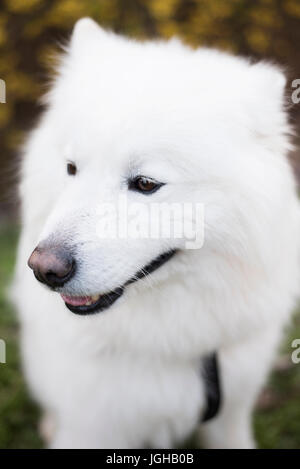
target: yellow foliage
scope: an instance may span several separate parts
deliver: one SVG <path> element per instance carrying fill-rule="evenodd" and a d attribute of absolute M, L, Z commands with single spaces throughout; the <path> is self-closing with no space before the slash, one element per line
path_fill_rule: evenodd
<path fill-rule="evenodd" d="M 252 27 L 254 28 L 249 28 L 246 33 L 246 37 L 247 41 L 250 46 L 255 52 L 264 53 L 266 52 L 270 44 L 270 39 L 265 31 L 265 30 Z"/>
<path fill-rule="evenodd" d="M 234 53 L 238 53 L 238 50 L 236 46 L 233 42 L 228 39 L 219 39 L 214 42 L 215 47 L 219 48 L 221 50 Z"/>
<path fill-rule="evenodd" d="M 53 3 L 53 7 L 48 11 L 47 16 L 47 24 L 49 24 L 63 27 L 64 28 L 71 24 L 81 17 L 86 15 L 86 1 L 82 0 L 61 0 Z"/>
<path fill-rule="evenodd" d="M 6 36 L 4 28 L 3 28 L 0 23 L 0 47 L 3 47 L 6 41 Z"/>
<path fill-rule="evenodd" d="M 28 39 L 32 39 L 40 35 L 47 26 L 47 19 L 42 16 L 37 19 L 32 21 L 25 25 L 23 32 L 24 36 L 24 38 Z"/>
<path fill-rule="evenodd" d="M 51 45 L 45 45 L 40 48 L 37 52 L 37 58 L 39 62 L 40 63 L 45 65 L 49 69 L 54 66 L 58 64 L 57 58 L 58 52 L 57 48 Z"/>
<path fill-rule="evenodd" d="M 285 0 L 283 3 L 285 10 L 292 16 L 300 17 L 300 4 L 299 0 Z"/>
<path fill-rule="evenodd" d="M 1 78 L 5 78 L 7 74 L 8 73 L 12 71 L 16 68 L 16 64 L 17 60 L 16 55 L 13 51 L 9 51 L 5 54 L 0 56 L 0 76 Z"/>
<path fill-rule="evenodd" d="M 190 20 L 187 26 L 187 29 L 191 32 L 197 35 L 210 37 L 211 34 L 214 30 L 214 22 L 213 17 L 209 14 L 208 14 L 201 9 L 196 12 Z"/>
<path fill-rule="evenodd" d="M 144 3 L 148 6 L 148 7 L 150 11 L 158 20 L 166 18 L 170 19 L 174 13 L 179 3 L 179 0 L 148 0 L 150 1 Z"/>
<path fill-rule="evenodd" d="M 11 106 L 1 103 L 0 106 L 0 130 L 1 128 L 1 127 L 5 127 L 9 122 L 12 116 L 12 111 Z"/>
<path fill-rule="evenodd" d="M 72 27 L 76 20 L 83 16 L 90 16 L 106 27 L 131 35 L 145 38 L 152 35 L 167 38 L 178 36 L 191 45 L 196 46 L 206 44 L 227 50 L 263 56 L 270 53 L 276 58 L 286 58 L 292 47 L 297 48 L 298 44 L 292 45 L 286 37 L 287 29 L 285 18 L 280 16 L 280 5 L 285 9 L 286 15 L 294 18 L 300 18 L 300 0 L 133 0 L 2 0 L 0 15 L 0 77 L 6 80 L 8 91 L 8 103 L 0 106 L 0 129 L 5 128 L 6 143 L 0 142 L 0 158 L 4 150 L 13 147 L 15 142 L 19 140 L 22 129 L 17 126 L 17 110 L 22 109 L 22 103 L 36 102 L 42 91 L 41 84 L 45 82 L 46 69 L 52 56 L 52 47 L 58 41 L 68 38 Z"/>
<path fill-rule="evenodd" d="M 286 61 L 286 57 L 288 56 L 289 50 L 289 45 L 286 40 L 279 38 L 281 37 L 278 37 L 274 39 L 274 43 L 273 45 L 277 52 L 278 56 L 278 58 L 280 58 L 284 60 L 285 63 Z"/>
<path fill-rule="evenodd" d="M 180 31 L 179 27 L 175 22 L 169 21 L 163 21 L 165 22 L 161 22 L 158 26 L 158 30 L 161 36 L 162 36 L 165 38 L 170 38 L 174 36 L 180 36 Z"/>
<path fill-rule="evenodd" d="M 43 0 L 5 0 L 5 2 L 7 6 L 8 11 L 10 11 L 16 13 L 27 13 L 25 12 L 31 11 L 37 7 L 43 4 Z"/>
<path fill-rule="evenodd" d="M 281 26 L 282 22 L 280 17 L 278 13 L 270 8 L 264 7 L 258 7 L 260 8 L 256 8 L 251 11 L 250 16 L 254 22 L 255 24 L 264 26 L 269 27 L 273 27 L 277 28 Z"/>
<path fill-rule="evenodd" d="M 0 13 L 0 47 L 3 47 L 5 44 L 7 40 L 6 27 L 6 16 L 2 14 L 2 16 Z"/>
<path fill-rule="evenodd" d="M 20 98 L 29 100 L 36 99 L 40 91 L 40 87 L 34 77 L 29 76 L 23 72 L 15 70 L 6 75 L 7 91 L 8 96 L 12 96 L 15 98 Z"/>
<path fill-rule="evenodd" d="M 214 18 L 224 18 L 222 19 L 229 17 L 233 12 L 239 0 L 223 1 L 225 0 L 206 0 L 202 3 L 206 4 L 201 8 L 203 8 L 203 12 L 204 14 L 208 14 Z M 200 4 L 201 6 L 201 2 L 197 2 Z"/>
<path fill-rule="evenodd" d="M 13 129 L 8 133 L 6 134 L 5 143 L 5 144 L 8 150 L 15 151 L 19 150 L 20 146 L 24 140 L 24 132 L 20 130 Z"/>
<path fill-rule="evenodd" d="M 118 16 L 119 9 L 118 4 L 119 6 L 119 0 L 103 0 L 100 2 L 94 2 L 94 8 L 90 8 L 85 14 L 85 16 L 88 15 L 94 16 L 100 23 L 113 25 L 116 20 Z M 133 18 L 134 22 L 139 23 L 139 18 Z"/>

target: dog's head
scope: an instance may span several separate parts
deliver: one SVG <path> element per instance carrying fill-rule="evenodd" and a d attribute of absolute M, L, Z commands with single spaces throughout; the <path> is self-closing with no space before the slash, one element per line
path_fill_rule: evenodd
<path fill-rule="evenodd" d="M 221 262 L 233 265 L 258 263 L 253 253 L 261 248 L 265 256 L 270 255 L 268 241 L 273 226 L 261 231 L 261 224 L 273 219 L 269 202 L 270 197 L 279 201 L 281 196 L 276 184 L 280 163 L 272 165 L 288 148 L 288 127 L 282 102 L 285 79 L 278 69 L 268 64 L 251 64 L 247 61 L 211 50 L 191 50 L 176 40 L 140 43 L 103 30 L 90 19 L 82 19 L 75 27 L 69 47 L 62 60 L 54 86 L 48 96 L 48 109 L 28 144 L 28 155 L 24 167 L 23 197 L 27 222 L 40 228 L 37 245 L 28 262 L 38 279 L 61 294 L 66 304 L 75 313 L 86 314 L 101 311 L 109 307 L 136 283 L 147 289 L 150 281 L 168 282 L 173 278 L 180 282 L 187 275 L 195 276 L 200 268 L 203 282 L 212 283 Z M 202 249 L 186 249 L 187 236 L 183 229 L 183 236 L 163 236 L 159 230 L 160 216 L 157 211 L 151 214 L 151 208 L 163 205 L 176 206 L 191 204 L 186 216 L 197 230 L 204 230 L 204 244 Z M 120 228 L 120 217 L 125 215 L 119 207 L 125 202 L 128 218 Z M 205 208 L 198 220 L 195 204 Z M 149 235 L 149 228 L 158 223 L 158 230 Z M 170 218 L 172 231 L 176 217 L 173 211 Z M 141 210 L 136 221 L 135 212 L 139 206 Z M 131 233 L 123 231 L 125 225 L 130 227 Z M 257 244 L 258 232 L 261 245 Z"/>

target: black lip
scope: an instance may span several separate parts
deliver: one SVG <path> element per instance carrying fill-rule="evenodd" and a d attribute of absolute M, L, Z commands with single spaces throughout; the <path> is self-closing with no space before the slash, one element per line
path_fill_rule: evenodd
<path fill-rule="evenodd" d="M 126 286 L 132 284 L 138 280 L 143 278 L 153 272 L 169 260 L 176 253 L 175 249 L 166 252 L 160 255 L 140 270 L 130 279 L 122 286 L 116 289 L 101 296 L 98 301 L 91 305 L 87 306 L 86 305 L 80 306 L 73 306 L 65 302 L 66 307 L 71 311 L 76 314 L 81 315 L 86 315 L 95 314 L 103 311 L 109 308 L 117 299 L 121 297 L 124 292 Z"/>
<path fill-rule="evenodd" d="M 113 291 L 101 296 L 98 301 L 89 306 L 85 305 L 79 306 L 74 306 L 69 304 L 65 302 L 66 307 L 71 311 L 76 314 L 81 315 L 85 315 L 94 314 L 102 311 L 110 307 L 124 292 L 124 288 L 120 287 Z"/>

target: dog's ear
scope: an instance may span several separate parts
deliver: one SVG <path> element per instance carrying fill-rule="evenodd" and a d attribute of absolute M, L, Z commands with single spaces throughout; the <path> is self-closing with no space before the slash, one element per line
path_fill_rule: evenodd
<path fill-rule="evenodd" d="M 86 49 L 92 41 L 98 41 L 106 34 L 104 30 L 92 19 L 88 17 L 84 17 L 77 21 L 74 27 L 71 38 L 70 45 L 70 51 L 82 50 Z"/>
<path fill-rule="evenodd" d="M 287 135 L 290 134 L 290 128 L 288 122 L 287 101 L 285 94 L 285 89 L 287 81 L 285 74 L 278 66 L 264 62 L 251 65 L 251 81 L 248 85 L 248 107 L 251 120 L 251 127 L 254 128 L 256 135 L 264 139 L 267 145 L 273 148 L 284 145 L 286 149 L 288 145 Z"/>
<path fill-rule="evenodd" d="M 275 65 L 263 61 L 252 65 L 251 67 L 253 82 L 254 86 L 258 93 L 261 93 L 262 102 L 270 100 L 274 105 L 281 106 L 284 101 L 284 92 L 287 80 L 285 74 L 281 68 Z"/>

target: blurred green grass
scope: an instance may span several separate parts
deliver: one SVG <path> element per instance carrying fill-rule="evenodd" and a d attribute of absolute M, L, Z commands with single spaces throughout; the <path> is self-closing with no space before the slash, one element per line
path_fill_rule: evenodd
<path fill-rule="evenodd" d="M 21 371 L 20 358 L 18 346 L 18 328 L 16 315 L 6 298 L 6 290 L 12 277 L 18 231 L 16 227 L 7 226 L 0 228 L 0 337 L 6 341 L 7 349 L 7 364 L 0 364 L 0 449 L 37 448 L 43 447 L 38 435 L 37 424 L 39 417 L 39 411 L 29 397 Z M 272 374 L 263 396 L 262 401 L 255 414 L 254 419 L 255 432 L 259 447 L 264 448 L 300 448 L 300 365 L 293 365 L 289 359 L 292 350 L 291 345 L 292 340 L 300 337 L 300 317 L 298 313 L 295 318 L 282 348 L 283 360 L 286 364 Z"/>
<path fill-rule="evenodd" d="M 0 449 L 7 449 L 38 448 L 42 446 L 38 436 L 36 421 L 38 421 L 38 410 L 29 398 L 26 389 L 21 370 L 20 359 L 18 347 L 18 330 L 16 314 L 6 298 L 7 288 L 13 272 L 15 252 L 15 248 L 17 240 L 17 228 L 8 226 L 10 227 L 0 228 L 0 338 L 6 341 L 6 364 L 0 364 Z"/>

